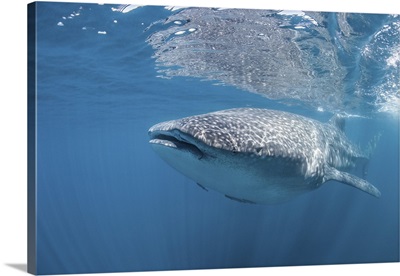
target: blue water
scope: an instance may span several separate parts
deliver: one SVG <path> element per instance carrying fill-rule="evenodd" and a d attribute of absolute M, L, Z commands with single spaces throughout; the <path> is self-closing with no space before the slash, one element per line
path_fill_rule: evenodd
<path fill-rule="evenodd" d="M 272 69 L 287 75 L 287 81 L 270 72 L 263 77 L 270 81 L 270 90 L 259 90 L 256 72 L 251 75 L 254 81 L 236 81 L 243 73 L 231 63 L 236 52 L 222 47 L 210 62 L 201 56 L 205 44 L 197 49 L 199 54 L 194 54 L 189 48 L 179 51 L 191 34 L 171 36 L 181 24 L 167 21 L 170 16 L 184 16 L 185 10 L 172 11 L 161 7 L 142 7 L 129 11 L 117 5 L 37 3 L 37 271 L 43 274 L 190 269 L 352 263 L 385 262 L 399 261 L 399 139 L 398 94 L 399 80 L 398 37 L 391 34 L 374 41 L 389 26 L 399 26 L 399 18 L 385 15 L 371 15 L 340 22 L 335 14 L 312 14 L 326 24 L 314 29 L 312 21 L 294 17 L 287 21 L 301 27 L 282 26 L 282 30 L 308 30 L 304 40 L 297 38 L 300 43 L 322 41 L 318 36 L 330 34 L 331 38 L 313 49 L 301 43 L 302 60 L 293 60 L 292 64 L 310 64 L 308 75 L 296 67 L 275 67 L 285 61 L 271 59 L 258 66 L 274 65 Z M 229 108 L 246 106 L 286 110 L 326 122 L 337 109 L 344 113 L 354 115 L 346 119 L 346 135 L 362 148 L 378 134 L 382 134 L 369 163 L 367 179 L 383 193 L 379 199 L 338 182 L 328 182 L 319 189 L 282 204 L 268 206 L 245 204 L 231 200 L 214 191 L 205 191 L 161 160 L 148 144 L 147 130 L 154 124 L 162 121 Z M 196 28 L 195 35 L 205 21 L 219 23 L 215 18 L 188 13 L 193 18 L 185 28 Z M 307 97 L 322 90 L 318 85 L 319 76 L 330 96 Z M 335 52 L 333 70 L 321 54 Z M 166 33 L 168 39 L 154 44 L 155 35 Z M 308 77 L 309 89 L 301 90 L 302 76 Z M 284 21 L 287 15 L 265 15 Z M 199 63 L 207 61 L 210 67 L 200 68 Z M 172 42 L 180 47 L 165 50 Z M 255 61 L 264 58 L 257 50 Z M 283 92 L 277 96 L 270 93 L 279 89 Z M 339 24 L 343 32 L 334 32 Z M 351 32 L 346 23 L 353 23 Z M 241 22 L 231 21 L 232 27 Z M 329 17 L 337 24 L 329 24 Z"/>

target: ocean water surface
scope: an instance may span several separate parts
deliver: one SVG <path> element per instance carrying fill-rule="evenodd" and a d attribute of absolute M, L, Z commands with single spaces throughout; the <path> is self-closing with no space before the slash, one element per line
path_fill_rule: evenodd
<path fill-rule="evenodd" d="M 284 11 L 179 8 L 169 7 L 40 2 L 37 8 L 37 273 L 44 274 L 219 268 L 381 262 L 399 262 L 399 149 L 400 15 L 355 14 Z M 154 123 L 235 107 L 256 107 L 289 111 L 325 122 L 337 112 L 346 116 L 346 135 L 364 150 L 372 140 L 379 137 L 370 159 L 366 179 L 381 191 L 382 197 L 378 199 L 351 187 L 332 181 L 315 190 L 286 203 L 274 205 L 253 205 L 233 201 L 214 191 L 206 191 L 165 163 L 151 148 L 147 131 Z"/>

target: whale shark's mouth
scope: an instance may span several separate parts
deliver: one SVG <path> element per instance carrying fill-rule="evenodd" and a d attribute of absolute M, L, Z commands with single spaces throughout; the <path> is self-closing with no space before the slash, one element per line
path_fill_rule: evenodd
<path fill-rule="evenodd" d="M 150 139 L 149 142 L 151 144 L 159 145 L 176 149 L 176 150 L 185 151 L 189 152 L 195 155 L 200 159 L 205 155 L 194 142 L 194 138 L 190 137 L 186 134 L 185 134 L 178 130 L 174 130 L 172 131 L 155 131 L 149 132 Z"/>

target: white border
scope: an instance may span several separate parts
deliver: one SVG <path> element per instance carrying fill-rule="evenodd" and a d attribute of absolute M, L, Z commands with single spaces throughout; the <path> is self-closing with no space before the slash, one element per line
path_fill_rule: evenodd
<path fill-rule="evenodd" d="M 0 251 L 0 275 L 26 275 L 21 270 L 14 268 L 9 264 L 26 264 L 26 207 L 26 181 L 27 177 L 26 170 L 27 135 L 26 130 L 26 60 L 26 22 L 27 4 L 31 1 L 17 0 L 15 1 L 1 1 L 0 25 L 1 45 L 0 57 L 2 90 L 0 94 L 1 113 L 0 120 L 1 131 L 0 136 L 0 188 L 0 216 L 1 220 Z M 239 1 L 217 0 L 158 0 L 118 1 L 110 0 L 105 3 L 124 4 L 150 4 L 155 5 L 196 6 L 246 8 L 261 8 L 299 10 L 338 11 L 377 13 L 393 13 L 400 14 L 400 2 L 395 0 L 348 0 L 344 1 L 286 0 L 253 0 Z M 294 274 L 299 275 L 348 275 L 396 275 L 400 270 L 400 263 L 390 264 L 321 266 L 271 268 L 238 269 L 222 270 L 157 272 L 135 273 L 114 273 L 106 275 L 204 275 L 242 275 L 250 273 L 276 275 Z M 80 2 L 96 3 L 98 2 L 89 0 Z M 54 1 L 58 2 L 78 2 L 80 1 Z M 105 275 L 103 274 L 89 274 L 93 275 Z"/>

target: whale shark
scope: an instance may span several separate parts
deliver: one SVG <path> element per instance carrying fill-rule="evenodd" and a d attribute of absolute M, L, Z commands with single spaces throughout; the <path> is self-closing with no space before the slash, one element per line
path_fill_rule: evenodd
<path fill-rule="evenodd" d="M 287 201 L 299 195 L 316 189 L 326 182 L 335 181 L 349 185 L 376 197 L 380 197 L 379 190 L 364 179 L 350 173 L 358 167 L 364 168 L 369 156 L 364 153 L 345 136 L 344 129 L 344 117 L 336 116 L 325 123 L 296 114 L 276 110 L 253 108 L 234 108 L 158 123 L 151 127 L 148 132 L 150 138 L 149 142 L 156 153 L 171 166 L 195 182 L 205 190 L 211 189 L 220 192 L 230 199 L 245 203 L 273 204 Z"/>

